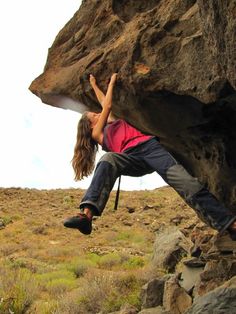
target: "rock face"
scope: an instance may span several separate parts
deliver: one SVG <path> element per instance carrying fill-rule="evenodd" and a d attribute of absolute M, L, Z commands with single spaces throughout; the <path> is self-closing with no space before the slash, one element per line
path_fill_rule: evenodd
<path fill-rule="evenodd" d="M 236 5 L 235 0 L 148 0 L 84 0 L 80 8 L 59 33 L 49 51 L 44 73 L 32 82 L 30 90 L 48 104 L 81 112 L 86 109 L 97 111 L 101 110 L 88 83 L 88 74 L 93 73 L 97 78 L 98 83 L 105 92 L 110 74 L 117 70 L 119 74 L 115 90 L 113 111 L 119 117 L 123 118 L 144 132 L 158 135 L 163 145 L 173 153 L 193 175 L 198 176 L 202 182 L 206 184 L 214 194 L 233 210 L 236 210 L 236 127 L 236 73 L 235 64 L 236 21 L 235 17 Z"/>
<path fill-rule="evenodd" d="M 175 267 L 182 258 L 188 254 L 193 243 L 183 235 L 183 233 L 178 230 L 170 227 L 164 231 L 159 234 L 156 234 L 156 238 L 154 244 L 154 250 L 153 254 L 152 263 L 158 268 L 162 268 L 172 273 L 175 271 Z"/>
<path fill-rule="evenodd" d="M 189 310 L 184 314 L 203 314 L 214 313 L 218 314 L 229 313 L 236 313 L 236 278 L 234 277 L 223 285 L 219 287 L 205 295 L 197 299 Z"/>

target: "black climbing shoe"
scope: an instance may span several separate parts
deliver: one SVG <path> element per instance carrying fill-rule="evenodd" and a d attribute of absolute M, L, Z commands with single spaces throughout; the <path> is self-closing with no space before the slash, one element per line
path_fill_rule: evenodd
<path fill-rule="evenodd" d="M 86 235 L 90 234 L 92 231 L 92 218 L 91 220 L 84 214 L 80 213 L 76 216 L 74 216 L 65 220 L 64 222 L 64 226 L 68 228 L 72 228 L 77 229 L 82 233 Z"/>

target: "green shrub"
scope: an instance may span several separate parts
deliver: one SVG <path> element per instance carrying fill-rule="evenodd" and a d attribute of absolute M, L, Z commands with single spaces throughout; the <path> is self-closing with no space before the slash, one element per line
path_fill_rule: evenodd
<path fill-rule="evenodd" d="M 37 279 L 40 284 L 41 289 L 47 292 L 52 296 L 57 298 L 59 294 L 60 295 L 77 287 L 77 284 L 75 276 L 72 272 L 66 269 L 60 269 L 53 271 L 49 272 L 35 275 Z"/>
<path fill-rule="evenodd" d="M 98 262 L 99 267 L 101 268 L 110 269 L 117 265 L 121 264 L 121 256 L 117 253 L 111 253 L 101 256 L 99 261 Z"/>
<path fill-rule="evenodd" d="M 128 230 L 130 231 L 124 231 L 116 235 L 118 236 L 114 237 L 114 241 L 130 241 L 130 243 L 135 244 L 139 244 L 146 243 L 146 239 L 144 235 L 138 232 L 134 232 L 133 230 Z"/>
<path fill-rule="evenodd" d="M 73 280 L 66 278 L 57 278 L 48 282 L 45 286 L 48 292 L 55 297 L 73 289 L 76 288 L 77 285 L 75 280 Z"/>
<path fill-rule="evenodd" d="M 69 206 L 70 207 L 74 206 L 75 202 L 74 197 L 69 195 L 67 195 L 63 197 L 63 205 Z"/>
<path fill-rule="evenodd" d="M 89 257 L 85 258 L 77 258 L 73 260 L 70 264 L 67 264 L 61 267 L 66 267 L 66 269 L 70 271 L 74 274 L 76 278 L 83 277 L 81 276 L 85 275 L 89 268 L 96 267 L 97 264 L 92 260 L 89 259 Z"/>
<path fill-rule="evenodd" d="M 11 216 L 2 216 L 4 217 L 0 217 L 0 218 L 2 222 L 5 226 L 13 222 L 13 220 Z"/>
<path fill-rule="evenodd" d="M 145 264 L 145 262 L 143 258 L 139 256 L 133 256 L 126 261 L 123 265 L 125 269 L 134 269 L 143 267 Z"/>
<path fill-rule="evenodd" d="M 58 301 L 54 300 L 47 300 L 45 301 L 37 302 L 37 305 L 35 307 L 35 311 L 33 313 L 51 314 L 55 314 L 58 308 Z M 69 311 L 67 314 L 69 313 L 72 314 Z"/>
<path fill-rule="evenodd" d="M 38 282 L 33 278 L 31 273 L 25 269 L 19 269 L 15 270 L 5 267 L 0 269 L 1 284 L 0 285 L 0 294 L 2 298 L 2 302 L 0 304 L 0 313 L 3 314 L 11 312 L 15 314 L 24 314 L 36 298 L 39 290 Z"/>

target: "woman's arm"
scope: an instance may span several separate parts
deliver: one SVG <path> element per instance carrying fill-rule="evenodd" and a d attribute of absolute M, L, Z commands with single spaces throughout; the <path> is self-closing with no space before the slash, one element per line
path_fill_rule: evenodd
<path fill-rule="evenodd" d="M 113 89 L 114 87 L 117 75 L 117 73 L 113 73 L 115 74 L 112 74 L 111 79 L 109 83 L 106 95 L 104 100 L 103 107 L 102 111 L 98 120 L 92 131 L 92 138 L 98 142 L 100 144 L 102 144 L 103 140 L 103 130 L 108 120 L 109 115 L 110 115 L 112 104 Z"/>
<path fill-rule="evenodd" d="M 102 107 L 103 107 L 103 105 L 105 98 L 105 94 L 101 91 L 99 87 L 97 86 L 95 77 L 91 74 L 90 73 L 89 81 L 90 79 L 90 84 L 92 87 L 98 100 Z"/>
<path fill-rule="evenodd" d="M 97 85 L 96 83 L 96 79 L 91 73 L 90 75 L 90 84 L 92 87 L 98 100 L 102 107 L 103 109 L 104 105 L 105 97 L 106 97 L 105 95 Z M 113 115 L 111 111 L 110 114 L 108 118 L 108 122 L 111 122 L 115 120 L 114 116 Z"/>

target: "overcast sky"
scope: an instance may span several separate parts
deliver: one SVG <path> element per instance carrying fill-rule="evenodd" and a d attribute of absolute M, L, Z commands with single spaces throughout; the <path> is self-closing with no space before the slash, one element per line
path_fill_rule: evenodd
<path fill-rule="evenodd" d="M 0 16 L 1 51 L 0 56 L 1 92 L 0 119 L 0 143 L 1 147 L 0 168 L 0 187 L 23 187 L 43 189 L 76 187 L 87 188 L 91 178 L 78 182 L 73 181 L 73 173 L 70 161 L 72 157 L 75 141 L 77 122 L 80 117 L 78 113 L 49 106 L 42 103 L 40 99 L 31 93 L 28 88 L 32 80 L 42 73 L 46 61 L 48 48 L 52 45 L 55 37 L 60 30 L 79 8 L 81 1 L 71 0 L 57 0 L 41 1 L 29 0 L 13 1 L 4 1 L 1 8 Z M 161 178 L 156 173 L 142 178 L 123 178 L 121 188 L 126 190 L 147 189 L 153 189 L 164 184 Z"/>

